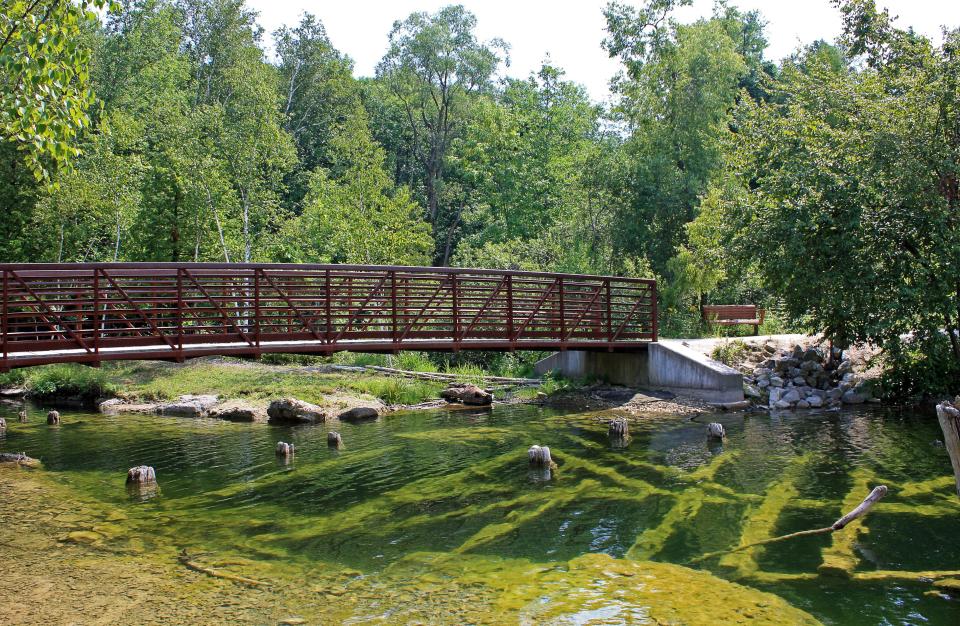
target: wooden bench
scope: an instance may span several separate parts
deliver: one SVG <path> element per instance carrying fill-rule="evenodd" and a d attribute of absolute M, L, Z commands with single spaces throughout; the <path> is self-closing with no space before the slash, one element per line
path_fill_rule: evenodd
<path fill-rule="evenodd" d="M 709 324 L 726 326 L 741 325 L 754 325 L 754 335 L 758 334 L 760 325 L 764 322 L 765 310 L 754 305 L 703 305 L 702 310 L 703 320 Z"/>

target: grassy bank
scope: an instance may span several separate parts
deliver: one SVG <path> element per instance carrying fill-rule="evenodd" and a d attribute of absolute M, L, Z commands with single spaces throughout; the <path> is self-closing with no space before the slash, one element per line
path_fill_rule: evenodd
<path fill-rule="evenodd" d="M 42 400 L 65 398 L 93 401 L 100 398 L 116 396 L 130 400 L 147 402 L 170 400 L 186 394 L 214 394 L 224 398 L 261 402 L 290 396 L 321 405 L 331 395 L 357 395 L 377 398 L 388 404 L 410 405 L 437 399 L 445 384 L 369 373 L 351 373 L 324 371 L 323 365 L 329 364 L 331 359 L 284 355 L 268 355 L 260 362 L 231 359 L 200 359 L 181 364 L 148 361 L 110 362 L 97 369 L 75 364 L 55 365 L 21 369 L 0 376 L 0 387 L 25 387 L 31 397 Z M 385 365 L 413 371 L 454 373 L 463 382 L 479 383 L 490 371 L 474 363 L 446 364 L 439 365 L 419 352 L 389 358 L 379 355 L 345 355 L 335 359 L 338 364 L 361 365 Z M 549 379 L 542 388 L 548 392 L 564 389 L 569 384 Z M 517 389 L 517 397 L 533 397 L 538 390 L 534 388 Z"/>

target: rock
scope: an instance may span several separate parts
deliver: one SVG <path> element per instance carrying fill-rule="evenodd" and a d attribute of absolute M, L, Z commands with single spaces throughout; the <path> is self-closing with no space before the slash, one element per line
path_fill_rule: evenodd
<path fill-rule="evenodd" d="M 762 397 L 762 393 L 761 393 L 759 388 L 753 385 L 745 384 L 744 387 L 744 395 L 748 397 L 754 398 L 758 398 Z"/>
<path fill-rule="evenodd" d="M 265 422 L 267 419 L 266 411 L 261 407 L 254 406 L 243 401 L 233 400 L 218 405 L 209 410 L 209 417 L 236 422 Z"/>
<path fill-rule="evenodd" d="M 157 409 L 158 414 L 166 416 L 189 417 L 204 417 L 210 409 L 218 403 L 218 397 L 213 395 L 184 395 L 179 397 L 177 401 L 170 403 L 160 405 Z"/>
<path fill-rule="evenodd" d="M 770 386 L 770 382 L 769 379 L 760 379 L 757 383 L 757 388 L 758 386 L 761 390 Z"/>
<path fill-rule="evenodd" d="M 770 385 L 773 387 L 783 387 L 785 381 L 781 377 L 777 376 L 772 376 L 770 379 Z"/>
<path fill-rule="evenodd" d="M 769 395 L 769 402 L 771 406 L 776 404 L 780 399 L 784 391 L 782 388 L 776 387 L 771 387 Z"/>
<path fill-rule="evenodd" d="M 792 404 L 783 400 L 779 400 L 773 404 L 774 407 L 778 409 L 788 409 L 792 407 Z"/>
<path fill-rule="evenodd" d="M 104 539 L 104 536 L 94 531 L 89 531 L 79 530 L 77 531 L 72 531 L 60 538 L 60 541 L 81 544 L 96 544 L 100 542 Z"/>
<path fill-rule="evenodd" d="M 286 398 L 272 401 L 267 410 L 269 423 L 310 423 L 325 422 L 327 415 L 326 411 L 321 407 L 293 398 Z"/>
<path fill-rule="evenodd" d="M 763 345 L 762 349 L 763 353 L 768 355 L 772 355 L 776 353 L 777 349 L 773 344 L 768 343 Z"/>
<path fill-rule="evenodd" d="M 841 399 L 844 404 L 861 404 L 865 402 L 869 397 L 865 394 L 859 393 L 853 390 L 849 390 L 844 392 Z"/>
<path fill-rule="evenodd" d="M 156 482 L 156 474 L 153 467 L 143 465 L 141 466 L 137 466 L 129 469 L 126 480 L 126 484 L 150 484 Z"/>
<path fill-rule="evenodd" d="M 780 398 L 780 400 L 792 404 L 798 402 L 801 398 L 800 392 L 796 389 L 788 389 Z"/>
<path fill-rule="evenodd" d="M 101 402 L 98 406 L 98 412 L 106 414 L 113 414 L 120 412 L 119 407 L 125 404 L 124 401 L 118 398 L 112 398 Z"/>
<path fill-rule="evenodd" d="M 10 397 L 17 398 L 25 396 L 28 391 L 24 388 L 18 387 L 16 388 L 12 388 L 0 389 L 0 397 Z"/>
<path fill-rule="evenodd" d="M 853 371 L 853 366 L 850 360 L 847 359 L 840 362 L 835 371 L 838 375 L 842 375 Z"/>
<path fill-rule="evenodd" d="M 833 388 L 825 391 L 825 396 L 827 400 L 832 401 L 837 401 L 841 399 L 843 395 L 844 391 L 839 388 Z"/>
<path fill-rule="evenodd" d="M 379 417 L 380 413 L 377 408 L 370 406 L 358 406 L 343 412 L 338 415 L 338 419 L 345 421 L 356 421 L 373 420 Z"/>
<path fill-rule="evenodd" d="M 805 400 L 809 407 L 816 408 L 823 406 L 824 399 L 817 395 L 810 395 Z"/>
<path fill-rule="evenodd" d="M 807 384 L 807 383 L 806 379 L 802 376 L 796 376 L 796 377 L 792 379 L 793 384 L 797 386 L 803 386 Z"/>
<path fill-rule="evenodd" d="M 803 358 L 804 354 L 803 348 L 799 345 L 795 345 L 791 352 L 791 358 L 797 361 L 799 361 Z"/>
<path fill-rule="evenodd" d="M 493 398 L 492 394 L 471 384 L 465 384 L 453 383 L 440 394 L 443 399 L 450 403 L 457 402 L 461 402 L 466 405 L 491 405 Z"/>
<path fill-rule="evenodd" d="M 39 461 L 28 456 L 24 453 L 6 453 L 0 452 L 0 465 L 10 464 L 11 465 L 31 467 L 39 467 Z"/>
<path fill-rule="evenodd" d="M 57 425 L 61 423 L 61 417 L 58 411 L 54 410 L 50 410 L 47 415 L 47 425 Z"/>
<path fill-rule="evenodd" d="M 823 355 L 820 350 L 814 347 L 810 347 L 803 351 L 802 360 L 806 362 L 814 362 L 818 363 L 823 361 Z"/>
<path fill-rule="evenodd" d="M 800 409 L 806 409 L 810 408 L 811 405 L 805 400 L 801 400 L 796 403 L 795 408 Z"/>

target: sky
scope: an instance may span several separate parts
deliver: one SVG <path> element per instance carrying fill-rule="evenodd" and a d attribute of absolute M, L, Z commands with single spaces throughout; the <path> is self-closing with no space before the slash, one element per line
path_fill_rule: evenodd
<path fill-rule="evenodd" d="M 607 100 L 609 80 L 620 68 L 617 61 L 608 57 L 601 47 L 605 24 L 602 13 L 607 0 L 459 0 L 478 17 L 477 35 L 484 41 L 498 36 L 510 44 L 511 65 L 500 73 L 522 78 L 537 70 L 548 54 L 553 64 L 565 70 L 567 78 L 585 86 L 594 101 Z M 324 24 L 333 45 L 354 59 L 356 76 L 371 76 L 387 48 L 387 37 L 394 22 L 416 11 L 432 12 L 456 0 L 247 0 L 260 14 L 260 23 L 269 34 L 282 25 L 295 25 L 304 11 L 314 13 Z M 758 9 L 768 23 L 766 32 L 770 44 L 765 56 L 775 61 L 818 39 L 833 40 L 841 31 L 840 13 L 829 0 L 731 0 L 730 4 L 745 10 Z M 877 0 L 899 19 L 894 23 L 902 28 L 910 27 L 940 43 L 942 26 L 960 27 L 960 0 Z M 682 22 L 689 22 L 711 14 L 714 0 L 695 0 L 692 6 L 679 9 L 674 15 Z M 637 5 L 635 0 L 620 0 Z"/>

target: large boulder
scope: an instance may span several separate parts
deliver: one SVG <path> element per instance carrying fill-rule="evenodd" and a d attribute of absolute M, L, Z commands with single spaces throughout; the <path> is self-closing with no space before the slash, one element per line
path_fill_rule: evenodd
<path fill-rule="evenodd" d="M 380 414 L 380 410 L 374 406 L 356 406 L 342 412 L 338 415 L 338 419 L 342 421 L 365 421 L 374 420 L 378 418 Z"/>
<path fill-rule="evenodd" d="M 315 423 L 324 422 L 327 418 L 327 413 L 324 408 L 291 397 L 272 401 L 267 408 L 268 423 Z"/>
<path fill-rule="evenodd" d="M 492 394 L 474 385 L 471 384 L 453 383 L 439 395 L 449 403 L 459 402 L 468 405 L 475 405 L 482 406 L 491 404 L 493 399 Z"/>
<path fill-rule="evenodd" d="M 209 410 L 209 417 L 237 422 L 263 422 L 267 421 L 267 411 L 261 406 L 255 406 L 246 402 L 238 400 L 231 400 L 218 405 Z"/>
<path fill-rule="evenodd" d="M 157 410 L 158 414 L 166 416 L 189 417 L 202 417 L 206 416 L 209 410 L 218 403 L 218 397 L 214 395 L 182 395 L 174 402 L 158 405 Z"/>

